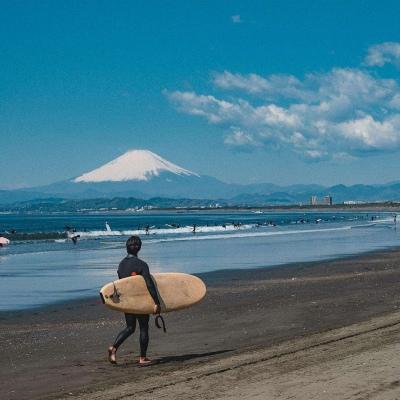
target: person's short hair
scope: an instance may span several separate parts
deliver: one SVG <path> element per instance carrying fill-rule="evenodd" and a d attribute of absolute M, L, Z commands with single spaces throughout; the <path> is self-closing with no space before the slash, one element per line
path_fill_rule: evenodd
<path fill-rule="evenodd" d="M 127 240 L 126 245 L 127 252 L 130 254 L 136 254 L 141 248 L 142 242 L 139 236 L 133 235 Z"/>

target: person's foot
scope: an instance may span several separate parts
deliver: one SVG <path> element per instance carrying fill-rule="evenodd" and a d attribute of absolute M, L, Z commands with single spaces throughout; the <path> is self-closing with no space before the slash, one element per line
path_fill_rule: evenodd
<path fill-rule="evenodd" d="M 142 366 L 147 366 L 153 364 L 153 361 L 146 357 L 140 357 L 139 360 L 139 365 Z"/>
<path fill-rule="evenodd" d="M 111 346 L 108 349 L 108 361 L 113 364 L 116 364 L 116 353 L 117 349 L 115 347 Z"/>

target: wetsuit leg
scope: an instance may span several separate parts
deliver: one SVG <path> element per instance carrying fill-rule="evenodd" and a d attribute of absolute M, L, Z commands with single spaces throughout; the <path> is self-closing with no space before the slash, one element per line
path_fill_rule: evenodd
<path fill-rule="evenodd" d="M 140 333 L 140 356 L 142 357 L 146 357 L 147 350 L 149 341 L 149 315 L 138 315 L 137 318 L 139 323 Z"/>
<path fill-rule="evenodd" d="M 116 338 L 114 343 L 113 346 L 117 349 L 128 337 L 134 333 L 136 326 L 136 315 L 132 314 L 125 314 L 126 324 L 126 328 L 121 331 Z"/>

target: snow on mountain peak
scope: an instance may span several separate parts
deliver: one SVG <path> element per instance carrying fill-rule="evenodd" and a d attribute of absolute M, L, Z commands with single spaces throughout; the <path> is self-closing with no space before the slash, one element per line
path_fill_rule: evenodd
<path fill-rule="evenodd" d="M 153 177 L 158 175 L 163 172 L 168 172 L 179 175 L 194 176 L 199 176 L 199 175 L 178 166 L 166 160 L 154 153 L 148 150 L 132 150 L 127 152 L 119 157 L 100 167 L 84 174 L 74 179 L 73 182 L 115 182 L 136 180 L 139 181 L 147 181 Z"/>

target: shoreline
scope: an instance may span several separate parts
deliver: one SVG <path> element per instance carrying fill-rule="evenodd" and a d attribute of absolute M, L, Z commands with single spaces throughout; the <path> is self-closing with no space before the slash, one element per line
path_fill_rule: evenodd
<path fill-rule="evenodd" d="M 400 212 L 400 202 L 389 202 L 379 203 L 351 204 L 346 205 L 342 204 L 324 205 L 310 205 L 306 204 L 302 205 L 258 205 L 223 207 L 214 207 L 206 208 L 198 207 L 176 208 L 160 208 L 146 209 L 142 211 L 134 211 L 126 209 L 114 210 L 88 210 L 82 211 L 78 210 L 72 211 L 0 211 L 0 216 L 16 216 L 27 215 L 31 216 L 60 215 L 105 215 L 148 215 L 164 213 L 172 214 L 193 213 L 200 214 L 207 213 L 211 214 L 226 213 L 239 213 L 257 211 L 264 211 L 266 214 L 280 212 L 286 213 L 295 212 L 387 212 Z"/>
<path fill-rule="evenodd" d="M 262 266 L 255 268 L 243 268 L 221 269 L 205 272 L 191 273 L 201 278 L 207 285 L 217 285 L 219 281 L 226 279 L 253 279 L 259 273 L 268 270 L 280 269 L 284 270 L 288 268 L 289 272 L 293 267 L 299 268 L 311 268 L 317 265 L 334 261 L 350 261 L 354 258 L 362 257 L 378 253 L 396 251 L 400 251 L 400 245 L 390 246 L 376 250 L 376 249 L 353 254 L 339 255 L 324 259 L 301 262 L 296 261 L 292 262 L 267 266 Z M 65 308 L 69 308 L 84 303 L 89 303 L 98 302 L 100 299 L 99 295 L 90 295 L 90 296 L 66 300 L 62 300 L 52 303 L 22 309 L 6 310 L 0 310 L 0 322 L 14 314 L 21 316 L 25 314 L 38 313 L 44 313 L 53 312 Z"/>
<path fill-rule="evenodd" d="M 189 369 L 202 368 L 206 371 L 232 357 L 243 361 L 251 351 L 262 352 L 286 342 L 301 340 L 351 325 L 358 325 L 378 317 L 387 318 L 399 310 L 398 289 L 400 282 L 400 247 L 383 251 L 377 251 L 321 262 L 294 263 L 289 265 L 248 270 L 225 270 L 206 273 L 208 293 L 204 301 L 191 309 L 165 315 L 167 326 L 167 335 L 155 329 L 153 319 L 150 326 L 151 341 L 148 355 L 158 362 L 150 368 L 137 368 L 136 361 L 138 349 L 137 335 L 127 341 L 118 353 L 118 366 L 110 366 L 106 359 L 106 349 L 123 325 L 122 314 L 107 310 L 96 297 L 39 310 L 1 314 L 0 337 L 5 345 L 0 349 L 0 355 L 4 361 L 0 366 L 0 397 L 8 400 L 72 398 L 89 399 L 92 392 L 118 390 L 120 384 L 135 389 L 138 381 L 149 379 L 152 383 L 160 375 L 166 380 Z"/>

